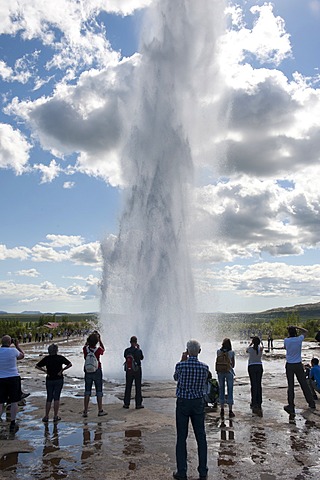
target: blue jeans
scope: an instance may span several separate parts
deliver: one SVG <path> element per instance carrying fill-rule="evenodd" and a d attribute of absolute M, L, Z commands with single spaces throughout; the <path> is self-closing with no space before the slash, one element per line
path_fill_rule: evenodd
<path fill-rule="evenodd" d="M 85 396 L 91 396 L 92 387 L 94 382 L 97 397 L 101 397 L 103 396 L 102 385 L 102 372 L 101 368 L 97 368 L 96 372 L 90 373 L 85 373 Z"/>
<path fill-rule="evenodd" d="M 177 432 L 176 453 L 177 473 L 182 477 L 187 477 L 187 444 L 189 418 L 190 418 L 197 443 L 198 449 L 198 471 L 200 476 L 206 476 L 208 471 L 207 464 L 207 445 L 204 418 L 205 420 L 205 403 L 204 398 L 193 399 L 189 400 L 187 399 L 177 398 L 176 407 L 176 428 Z"/>
<path fill-rule="evenodd" d="M 262 381 L 263 369 L 262 364 L 254 364 L 248 366 L 248 371 L 250 379 L 251 387 L 251 408 L 261 408 L 262 400 Z"/>
<path fill-rule="evenodd" d="M 228 394 L 227 402 L 229 406 L 233 405 L 234 401 L 233 400 L 233 383 L 234 377 L 233 373 L 229 372 L 225 373 L 218 373 L 219 393 L 219 402 L 222 409 L 225 403 L 225 382 L 227 385 L 227 396 Z"/>

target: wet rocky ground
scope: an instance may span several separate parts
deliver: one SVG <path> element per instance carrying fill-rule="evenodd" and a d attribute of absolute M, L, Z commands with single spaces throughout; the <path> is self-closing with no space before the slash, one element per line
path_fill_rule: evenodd
<path fill-rule="evenodd" d="M 124 387 L 122 383 L 106 383 L 104 402 L 108 416 L 97 417 L 97 407 L 92 401 L 88 418 L 81 418 L 83 383 L 81 379 L 66 377 L 61 404 L 60 415 L 63 419 L 56 424 L 51 421 L 46 425 L 41 422 L 45 400 L 44 393 L 44 376 L 33 369 L 36 358 L 30 355 L 28 361 L 20 368 L 24 390 L 32 393 L 18 414 L 19 430 L 13 434 L 9 432 L 5 415 L 0 424 L 0 479 L 92 479 L 148 479 L 163 480 L 170 479 L 175 468 L 175 386 L 174 382 L 146 382 L 143 387 L 145 410 L 123 409 L 121 400 Z M 299 388 L 296 388 L 296 398 L 297 414 L 294 423 L 290 423 L 288 416 L 283 410 L 286 400 L 284 369 L 273 368 L 276 360 L 271 357 L 265 359 L 265 371 L 263 379 L 263 417 L 252 416 L 250 408 L 250 390 L 248 377 L 243 373 L 235 378 L 235 418 L 220 419 L 219 412 L 211 409 L 207 412 L 206 420 L 209 460 L 209 479 L 244 479 L 249 477 L 258 480 L 320 480 L 320 401 L 317 402 L 317 412 L 309 411 Z M 188 480 L 197 480 L 197 456 L 196 445 L 191 426 L 188 442 L 189 465 Z"/>

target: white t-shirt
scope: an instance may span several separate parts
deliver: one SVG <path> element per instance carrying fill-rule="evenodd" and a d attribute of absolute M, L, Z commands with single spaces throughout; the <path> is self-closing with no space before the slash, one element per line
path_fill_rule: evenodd
<path fill-rule="evenodd" d="M 19 376 L 17 365 L 17 358 L 19 357 L 20 353 L 16 348 L 12 347 L 0 347 L 0 378 L 5 378 Z"/>
<path fill-rule="evenodd" d="M 286 359 L 287 363 L 300 363 L 302 362 L 301 351 L 302 347 L 302 343 L 304 339 L 304 335 L 299 335 L 301 336 L 293 337 L 288 337 L 284 339 L 284 346 L 286 350 Z"/>

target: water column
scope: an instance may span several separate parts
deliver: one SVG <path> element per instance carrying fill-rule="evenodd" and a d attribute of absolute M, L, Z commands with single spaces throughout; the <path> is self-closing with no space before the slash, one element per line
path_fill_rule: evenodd
<path fill-rule="evenodd" d="M 208 15 L 213 18 L 214 10 L 211 4 L 215 3 L 220 14 L 222 2 L 211 2 L 207 0 L 163 0 L 154 2 L 146 14 L 141 43 L 141 62 L 137 70 L 131 104 L 127 106 L 131 125 L 128 141 L 123 153 L 123 171 L 128 186 L 118 235 L 111 253 L 109 247 L 103 246 L 104 260 L 102 314 L 106 336 L 111 340 L 112 358 L 106 362 L 115 377 L 122 361 L 123 352 L 131 335 L 137 335 L 145 356 L 143 367 L 145 377 L 171 378 L 175 363 L 179 360 L 188 339 L 197 335 L 193 279 L 189 254 L 189 238 L 191 203 L 190 198 L 193 182 L 193 163 L 189 139 L 192 119 L 196 120 L 197 103 L 199 83 L 195 82 L 195 75 L 203 75 L 203 62 L 209 61 L 205 54 L 213 46 L 207 45 L 208 37 L 214 42 L 213 27 L 208 20 Z M 210 37 L 209 25 L 212 29 Z"/>

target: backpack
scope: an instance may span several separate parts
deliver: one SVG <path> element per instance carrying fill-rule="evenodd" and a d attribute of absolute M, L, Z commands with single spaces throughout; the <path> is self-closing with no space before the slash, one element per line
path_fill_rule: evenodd
<path fill-rule="evenodd" d="M 230 371 L 231 367 L 231 363 L 228 351 L 224 351 L 220 350 L 217 355 L 217 357 L 215 367 L 217 373 L 226 373 Z"/>
<path fill-rule="evenodd" d="M 210 379 L 209 379 L 207 383 L 208 387 L 207 392 L 205 395 L 205 401 L 208 403 L 216 404 L 218 400 L 219 396 L 219 385 L 217 380 L 212 378 Z"/>
<path fill-rule="evenodd" d="M 316 341 L 319 342 L 320 342 L 320 330 L 319 330 L 316 335 L 315 338 Z"/>
<path fill-rule="evenodd" d="M 124 370 L 127 372 L 134 372 L 138 371 L 139 367 L 132 354 L 130 354 L 126 356 L 126 359 L 124 363 Z"/>
<path fill-rule="evenodd" d="M 84 368 L 84 369 L 86 373 L 95 373 L 98 368 L 98 360 L 96 356 L 95 355 L 97 348 L 94 349 L 94 351 L 90 350 L 90 349 L 87 345 L 87 355 L 85 359 Z"/>

